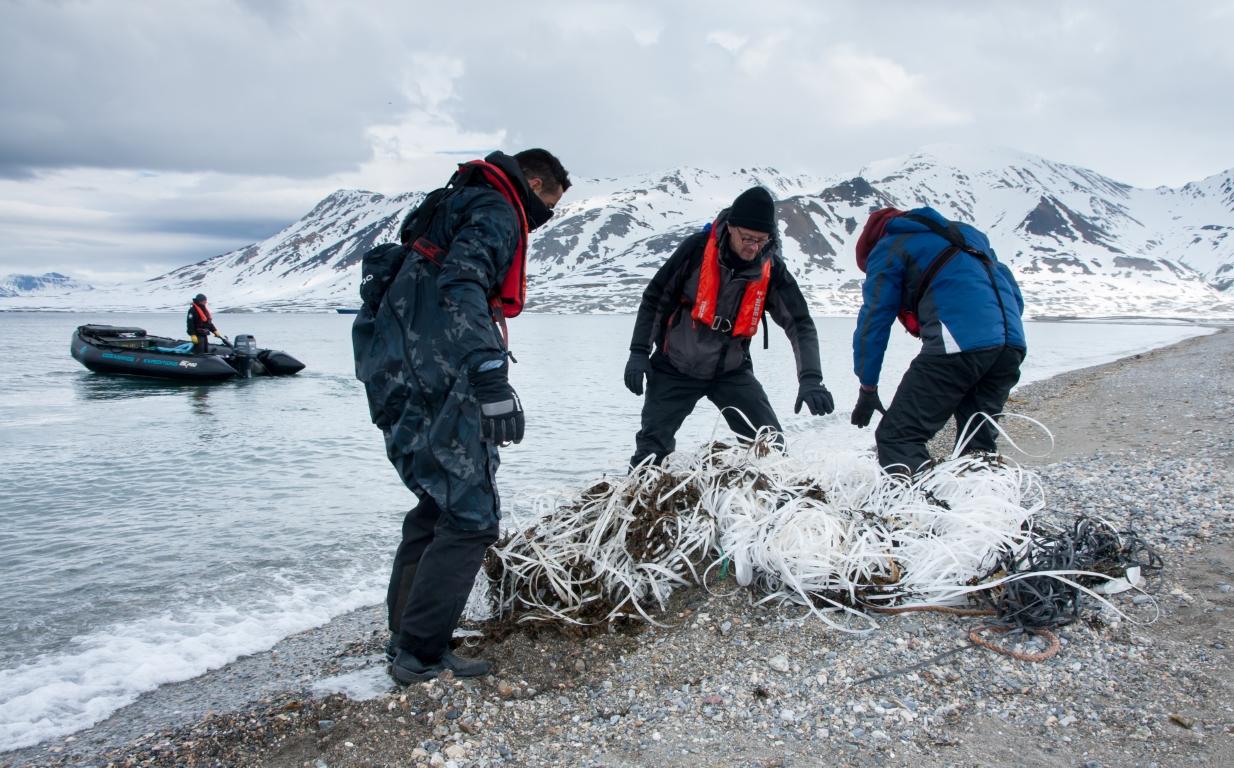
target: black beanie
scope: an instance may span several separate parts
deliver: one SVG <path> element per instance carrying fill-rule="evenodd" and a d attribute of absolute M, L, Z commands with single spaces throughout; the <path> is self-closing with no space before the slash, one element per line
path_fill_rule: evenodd
<path fill-rule="evenodd" d="M 743 192 L 734 200 L 727 220 L 729 224 L 759 232 L 772 233 L 776 231 L 775 205 L 770 193 L 764 187 L 756 186 Z"/>

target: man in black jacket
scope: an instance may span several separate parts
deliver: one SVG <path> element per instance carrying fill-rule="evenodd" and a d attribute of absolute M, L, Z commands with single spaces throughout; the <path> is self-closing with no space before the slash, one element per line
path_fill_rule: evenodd
<path fill-rule="evenodd" d="M 212 321 L 212 316 L 207 306 L 207 297 L 199 292 L 193 299 L 187 313 L 186 322 L 186 331 L 194 345 L 192 352 L 202 354 L 209 352 L 208 336 L 212 333 L 217 336 L 219 335 L 216 327 Z"/>
<path fill-rule="evenodd" d="M 804 404 L 814 416 L 833 412 L 833 398 L 822 382 L 817 334 L 806 301 L 780 255 L 774 201 L 766 188 L 754 187 L 742 193 L 708 228 L 687 238 L 655 275 L 644 293 L 636 321 L 624 378 L 629 391 L 642 396 L 646 377 L 647 389 L 632 467 L 653 455 L 660 462 L 675 449 L 675 434 L 702 396 L 712 401 L 738 436 L 749 439 L 764 425 L 780 431 L 780 424 L 759 381 L 754 377 L 749 348 L 765 309 L 786 332 L 795 353 L 799 389 L 794 412 Z"/>
<path fill-rule="evenodd" d="M 413 210 L 401 226 L 399 259 L 384 273 L 366 258 L 360 290 L 363 304 L 351 329 L 357 377 L 364 382 L 372 419 L 383 432 L 388 458 L 419 502 L 403 520 L 401 542 L 395 554 L 387 595 L 392 675 L 401 683 L 428 680 L 449 669 L 457 678 L 488 674 L 489 663 L 452 654 L 449 644 L 489 545 L 499 537 L 500 501 L 494 478 L 499 464 L 498 447 L 522 441 L 525 425 L 522 404 L 509 382 L 504 322 L 520 312 L 524 303 L 528 233 L 546 222 L 571 181 L 558 159 L 543 149 L 530 149 L 512 156 L 499 152 L 461 165 L 448 193 L 429 211 Z"/>

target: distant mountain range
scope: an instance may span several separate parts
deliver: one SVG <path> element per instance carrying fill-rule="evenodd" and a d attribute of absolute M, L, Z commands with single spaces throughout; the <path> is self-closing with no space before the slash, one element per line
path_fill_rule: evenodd
<path fill-rule="evenodd" d="M 38 297 L 57 296 L 68 293 L 94 290 L 91 286 L 59 273 L 49 272 L 39 276 L 15 274 L 10 274 L 0 279 L 0 298 L 23 297 Z"/>
<path fill-rule="evenodd" d="M 551 222 L 532 235 L 528 311 L 589 313 L 634 311 L 646 283 L 684 236 L 699 229 L 746 187 L 761 183 L 775 195 L 785 258 L 817 313 L 850 314 L 860 306 L 861 274 L 854 264 L 853 245 L 869 210 L 890 205 L 905 209 L 925 204 L 986 231 L 998 254 L 1018 275 L 1032 316 L 1082 316 L 1142 315 L 1202 318 L 1234 316 L 1234 169 L 1179 188 L 1137 189 L 1086 169 L 1011 150 L 937 144 L 906 157 L 874 162 L 852 177 L 825 179 L 763 167 L 719 173 L 691 167 L 637 177 L 581 180 L 569 191 Z M 403 214 L 423 197 L 423 191 L 393 196 L 342 189 L 323 199 L 304 217 L 268 239 L 137 284 L 70 294 L 73 309 L 179 309 L 198 290 L 208 294 L 215 309 L 317 311 L 356 305 L 359 259 L 371 245 L 392 240 Z M 0 308 L 68 308 L 70 300 L 43 294 L 0 300 Z"/>

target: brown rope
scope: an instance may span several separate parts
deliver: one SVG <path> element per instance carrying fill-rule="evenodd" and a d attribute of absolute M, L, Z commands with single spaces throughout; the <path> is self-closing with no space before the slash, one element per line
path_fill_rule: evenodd
<path fill-rule="evenodd" d="M 974 644 L 1012 658 L 1029 662 L 1042 662 L 1055 656 L 1060 650 L 1060 641 L 1056 634 L 1045 628 L 1033 628 L 1025 630 L 1031 634 L 1046 639 L 1050 644 L 1045 650 L 1038 652 L 1020 652 L 994 643 L 981 636 L 983 632 L 990 631 L 1001 634 L 1008 632 L 1009 628 L 992 625 L 981 625 L 971 628 L 968 634 L 969 640 Z"/>
<path fill-rule="evenodd" d="M 1008 632 L 1010 628 L 994 625 L 982 624 L 969 630 L 968 637 L 973 644 L 1015 659 L 1028 662 L 1041 662 L 1052 658 L 1059 653 L 1061 647 L 1058 635 L 1047 629 L 1041 628 L 1025 629 L 1028 633 L 1046 640 L 1049 644 L 1045 650 L 1038 652 L 1021 652 L 1004 647 L 982 637 L 986 630 L 1001 634 Z M 867 606 L 869 610 L 879 613 L 896 614 L 919 612 L 933 612 L 959 616 L 989 616 L 996 615 L 996 610 L 985 608 L 960 608 L 948 606 L 926 606 L 883 607 Z"/>

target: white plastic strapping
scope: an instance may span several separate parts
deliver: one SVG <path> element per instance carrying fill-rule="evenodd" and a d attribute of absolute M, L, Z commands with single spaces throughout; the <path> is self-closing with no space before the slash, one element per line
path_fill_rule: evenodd
<path fill-rule="evenodd" d="M 883 473 L 872 455 L 853 452 L 797 457 L 767 448 L 765 433 L 751 447 L 710 446 L 694 456 L 674 454 L 665 467 L 642 465 L 625 477 L 605 477 L 570 503 L 554 502 L 536 524 L 495 547 L 488 563 L 495 613 L 522 621 L 545 620 L 589 625 L 629 616 L 652 622 L 675 588 L 693 584 L 716 585 L 719 575 L 731 570 L 739 585 L 752 587 L 763 601 L 795 603 L 839 630 L 861 631 L 873 625 L 859 605 L 943 605 L 964 602 L 974 580 L 986 577 L 1002 551 L 1020 552 L 1029 542 L 1032 516 L 1045 506 L 1041 486 L 1033 473 L 996 456 L 954 456 L 910 479 Z"/>

